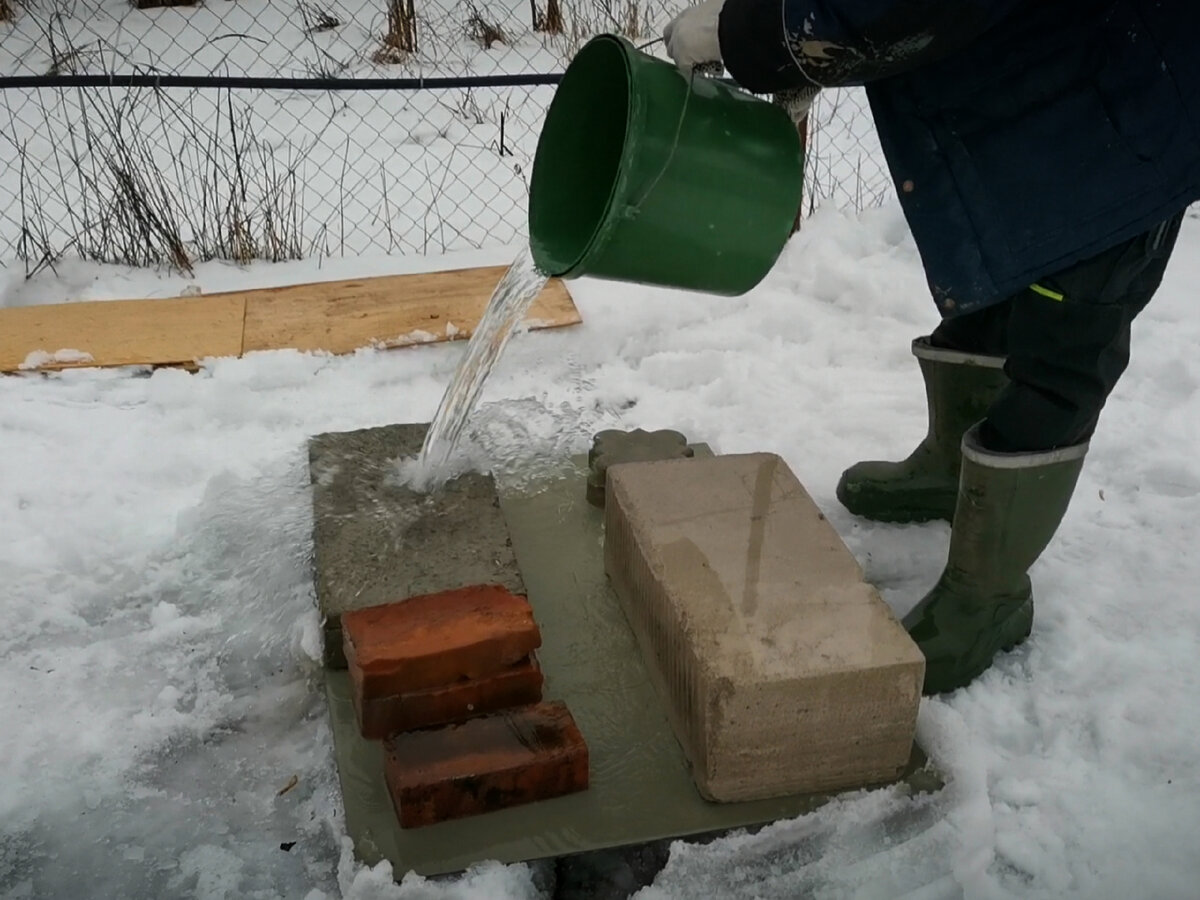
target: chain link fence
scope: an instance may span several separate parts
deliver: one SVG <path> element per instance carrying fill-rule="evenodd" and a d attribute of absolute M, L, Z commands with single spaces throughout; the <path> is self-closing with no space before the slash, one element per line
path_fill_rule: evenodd
<path fill-rule="evenodd" d="M 597 32 L 617 32 L 648 45 L 687 0 L 206 0 L 177 6 L 178 0 L 0 0 L 0 264 L 23 265 L 29 275 L 67 255 L 132 265 L 169 265 L 186 270 L 204 259 L 280 260 L 310 257 L 426 254 L 515 243 L 524 233 L 528 175 L 542 120 L 558 76 L 579 46 Z M 809 119 L 806 212 L 826 201 L 856 210 L 880 202 L 891 190 L 865 100 L 856 90 L 822 94 Z"/>

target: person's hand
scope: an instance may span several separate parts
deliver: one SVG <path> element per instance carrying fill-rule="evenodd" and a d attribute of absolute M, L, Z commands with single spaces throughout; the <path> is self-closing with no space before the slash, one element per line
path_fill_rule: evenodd
<path fill-rule="evenodd" d="M 705 0 L 700 4 L 690 7 L 672 20 L 665 28 L 663 38 L 668 56 L 681 68 L 688 71 L 704 64 L 718 63 L 722 60 L 718 34 L 719 17 L 725 0 Z"/>

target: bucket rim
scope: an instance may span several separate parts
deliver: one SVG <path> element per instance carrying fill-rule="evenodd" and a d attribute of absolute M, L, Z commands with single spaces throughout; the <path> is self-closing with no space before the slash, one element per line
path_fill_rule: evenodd
<path fill-rule="evenodd" d="M 612 229 L 614 202 L 627 181 L 627 161 L 631 153 L 633 125 L 640 107 L 634 82 L 632 54 L 638 52 L 633 43 L 623 36 L 615 33 L 601 33 L 592 37 L 579 49 L 566 69 L 546 114 L 547 121 L 553 112 L 562 87 L 570 76 L 579 59 L 599 46 L 615 46 L 620 52 L 625 79 L 626 101 L 624 128 L 619 164 L 602 211 L 590 236 L 582 248 L 568 264 L 545 267 L 539 265 L 539 269 L 552 277 L 568 278 L 583 266 L 594 253 L 606 233 Z M 533 197 L 538 181 L 537 155 L 531 176 L 529 205 L 531 214 L 534 207 Z M 531 251 L 536 258 L 539 254 L 531 227 L 529 231 Z"/>

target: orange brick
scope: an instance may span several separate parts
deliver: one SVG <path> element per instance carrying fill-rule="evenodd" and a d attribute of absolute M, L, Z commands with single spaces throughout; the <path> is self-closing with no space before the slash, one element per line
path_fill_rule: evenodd
<path fill-rule="evenodd" d="M 508 708 L 538 703 L 542 699 L 543 675 L 533 655 L 524 660 L 495 674 L 479 679 L 463 680 L 447 686 L 364 700 L 356 689 L 353 698 L 361 733 L 367 739 L 384 738 L 396 732 L 460 722 L 472 717 L 489 714 Z"/>
<path fill-rule="evenodd" d="M 414 828 L 557 797 L 588 789 L 589 763 L 587 744 L 564 703 L 556 701 L 518 708 L 440 728 L 407 732 L 395 735 L 385 742 L 385 779 L 402 828 Z"/>
<path fill-rule="evenodd" d="M 480 679 L 518 663 L 541 645 L 541 635 L 527 600 L 497 585 L 479 585 L 446 592 L 411 597 L 407 600 L 344 613 L 341 618 L 345 654 L 356 691 L 365 700 L 447 686 L 463 679 Z"/>

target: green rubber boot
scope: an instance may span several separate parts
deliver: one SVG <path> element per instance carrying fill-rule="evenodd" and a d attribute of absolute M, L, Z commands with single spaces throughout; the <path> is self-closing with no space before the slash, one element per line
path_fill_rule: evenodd
<path fill-rule="evenodd" d="M 1003 371 L 1004 357 L 976 355 L 933 347 L 926 338 L 918 338 L 911 344 L 924 378 L 928 410 L 928 434 L 907 459 L 901 462 L 861 461 L 844 472 L 835 491 L 840 502 L 853 514 L 876 521 L 904 523 L 953 518 L 958 489 L 961 438 L 966 430 L 984 417 L 990 405 L 1008 381 Z"/>
<path fill-rule="evenodd" d="M 1019 644 L 1030 634 L 1033 617 L 1032 593 L 1028 570 L 1048 545 L 1066 512 L 1087 452 L 1087 442 L 1049 452 L 1004 454 L 987 451 L 979 443 L 977 426 L 972 428 L 963 437 L 961 479 L 946 566 L 937 584 L 902 621 L 926 657 L 925 694 L 938 694 L 967 685 L 990 666 L 995 655 Z"/>

